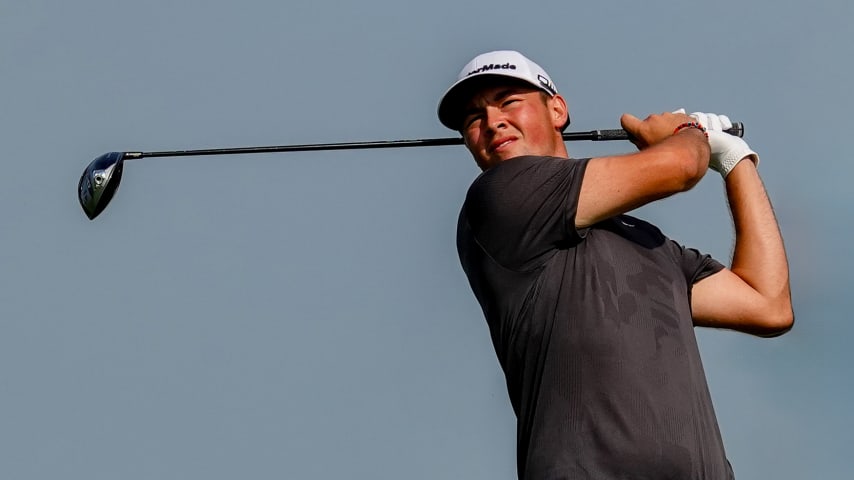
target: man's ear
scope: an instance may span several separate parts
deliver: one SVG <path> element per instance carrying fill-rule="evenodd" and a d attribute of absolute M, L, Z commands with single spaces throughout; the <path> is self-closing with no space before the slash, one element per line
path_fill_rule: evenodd
<path fill-rule="evenodd" d="M 568 119 L 568 108 L 565 100 L 561 95 L 557 94 L 550 98 L 550 104 L 554 127 L 559 130 L 563 130 L 563 128 L 566 124 Z"/>

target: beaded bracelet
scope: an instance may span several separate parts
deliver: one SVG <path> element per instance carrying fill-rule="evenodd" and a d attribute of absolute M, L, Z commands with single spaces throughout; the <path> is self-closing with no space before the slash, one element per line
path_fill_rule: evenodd
<path fill-rule="evenodd" d="M 674 135 L 680 131 L 685 128 L 695 128 L 699 130 L 708 138 L 708 134 L 707 130 L 703 125 L 698 122 L 686 122 L 676 127 L 673 133 Z"/>

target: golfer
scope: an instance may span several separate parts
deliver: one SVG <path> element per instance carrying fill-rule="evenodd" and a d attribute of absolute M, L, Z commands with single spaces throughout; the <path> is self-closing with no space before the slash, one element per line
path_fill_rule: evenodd
<path fill-rule="evenodd" d="M 570 159 L 560 133 L 569 123 L 568 105 L 545 70 L 516 51 L 498 51 L 482 54 L 466 65 L 438 104 L 439 121 L 462 134 L 465 144 L 483 173 L 472 183 L 459 217 L 457 240 L 460 261 L 486 319 L 517 420 L 517 467 L 519 479 L 717 479 L 735 478 L 726 456 L 692 327 L 697 326 L 730 329 L 761 336 L 781 335 L 793 326 L 787 261 L 781 235 L 757 169 L 759 158 L 741 138 L 722 132 L 732 125 L 726 115 L 661 113 L 642 120 L 626 113 L 620 120 L 639 152 L 591 159 Z M 722 175 L 735 228 L 735 245 L 730 268 L 665 236 L 658 228 L 625 212 L 694 187 L 710 168 Z"/>

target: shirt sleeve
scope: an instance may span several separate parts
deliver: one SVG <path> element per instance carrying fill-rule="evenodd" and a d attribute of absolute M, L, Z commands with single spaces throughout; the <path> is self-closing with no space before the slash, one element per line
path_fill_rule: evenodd
<path fill-rule="evenodd" d="M 572 246 L 581 241 L 582 235 L 575 227 L 575 218 L 583 174 L 589 159 L 576 160 L 563 158 L 526 156 L 505 161 L 482 174 L 469 190 L 464 207 L 466 217 L 473 236 L 484 251 L 505 268 L 524 271 L 537 268 L 559 248 Z"/>
<path fill-rule="evenodd" d="M 725 266 L 707 254 L 705 254 L 696 249 L 683 246 L 670 239 L 672 247 L 679 256 L 680 263 L 682 271 L 690 288 L 693 284 L 718 272 L 725 268 Z"/>

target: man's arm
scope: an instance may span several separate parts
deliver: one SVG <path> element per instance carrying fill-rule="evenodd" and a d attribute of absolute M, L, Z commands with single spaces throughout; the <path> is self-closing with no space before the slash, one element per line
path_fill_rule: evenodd
<path fill-rule="evenodd" d="M 762 336 L 775 336 L 786 332 L 793 326 L 794 318 L 791 302 L 788 266 L 782 237 L 773 212 L 772 207 L 753 161 L 740 161 L 725 179 L 727 195 L 734 223 L 736 240 L 730 269 L 725 269 L 696 283 L 692 291 L 692 311 L 695 325 L 731 329 Z"/>
<path fill-rule="evenodd" d="M 708 142 L 703 132 L 695 128 L 684 128 L 674 135 L 674 130 L 680 125 L 696 120 L 682 113 L 664 113 L 659 115 L 651 115 L 642 121 L 630 115 L 623 115 L 621 122 L 641 151 L 630 154 L 596 158 L 590 160 L 586 168 L 582 182 L 576 215 L 576 227 L 581 228 L 632 210 L 651 202 L 692 188 L 704 175 L 707 169 L 710 151 Z"/>
<path fill-rule="evenodd" d="M 721 173 L 725 180 L 727 198 L 733 219 L 736 238 L 731 268 L 723 270 L 696 283 L 692 291 L 692 311 L 695 325 L 731 329 L 763 336 L 775 336 L 786 332 L 793 326 L 794 318 L 791 301 L 788 266 L 782 237 L 769 198 L 756 168 L 758 158 L 742 139 L 725 134 L 721 130 L 729 126 L 729 118 L 720 115 L 696 113 L 691 115 L 709 127 L 711 150 L 710 167 Z"/>

